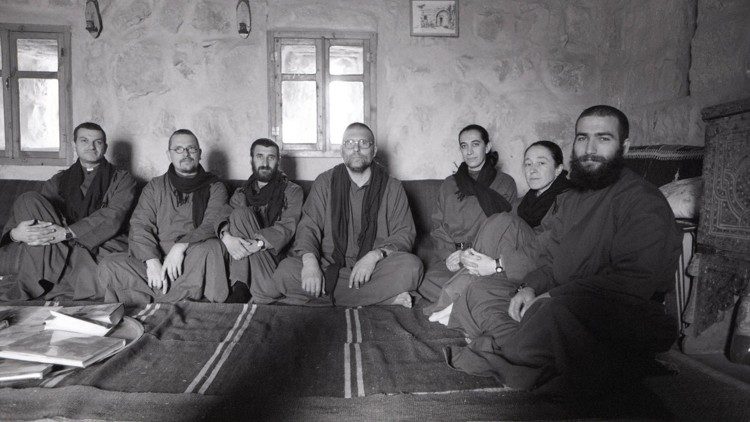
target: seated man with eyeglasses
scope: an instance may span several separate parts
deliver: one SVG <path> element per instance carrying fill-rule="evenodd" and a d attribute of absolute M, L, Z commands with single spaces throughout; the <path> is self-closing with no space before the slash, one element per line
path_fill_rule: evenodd
<path fill-rule="evenodd" d="M 263 294 L 254 296 L 253 301 L 259 303 L 280 303 L 314 306 L 361 306 L 378 304 L 411 307 L 412 299 L 409 293 L 415 290 L 422 275 L 422 262 L 409 252 L 417 235 L 405 192 L 400 182 L 387 174 L 386 169 L 372 161 L 377 150 L 373 134 L 369 127 L 361 123 L 353 123 L 345 129 L 341 152 L 344 162 L 318 176 L 304 205 L 290 257 L 282 260 L 272 278 L 262 290 Z"/>
<path fill-rule="evenodd" d="M 12 292 L 5 299 L 37 299 L 97 300 L 103 298 L 103 292 L 97 282 L 97 260 L 108 254 L 127 250 L 127 235 L 124 227 L 136 200 L 137 187 L 135 179 L 126 171 L 117 169 L 103 157 L 107 149 L 106 133 L 97 123 L 85 122 L 74 128 L 73 144 L 78 159 L 71 167 L 58 173 L 44 183 L 41 192 L 27 192 L 19 196 L 14 203 L 10 217 L 3 230 L 0 240 L 0 260 L 11 265 L 10 271 L 16 273 L 18 291 Z"/>
<path fill-rule="evenodd" d="M 223 302 L 228 296 L 228 287 L 224 251 L 215 231 L 217 225 L 224 214 L 228 198 L 225 186 L 216 176 L 205 171 L 200 164 L 201 150 L 196 136 L 188 129 L 179 129 L 170 136 L 167 154 L 172 164 L 166 173 L 153 179 L 146 185 L 130 220 L 129 253 L 107 257 L 99 266 L 99 278 L 106 290 L 105 297 L 107 301 L 129 303 L 168 302 L 205 299 L 212 302 Z"/>

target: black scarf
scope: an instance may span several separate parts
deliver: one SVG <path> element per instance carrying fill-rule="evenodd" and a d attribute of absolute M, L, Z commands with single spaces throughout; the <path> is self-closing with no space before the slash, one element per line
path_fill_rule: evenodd
<path fill-rule="evenodd" d="M 512 207 L 508 201 L 501 195 L 490 187 L 497 174 L 495 166 L 498 160 L 498 156 L 497 152 L 493 151 L 487 154 L 484 164 L 476 180 L 471 177 L 468 170 L 468 165 L 464 162 L 459 166 L 458 170 L 453 176 L 457 184 L 459 190 L 456 194 L 460 202 L 467 196 L 476 196 L 480 206 L 487 217 L 496 213 L 511 211 Z"/>
<path fill-rule="evenodd" d="M 340 268 L 346 266 L 346 251 L 348 243 L 348 219 L 350 203 L 349 196 L 351 181 L 345 165 L 340 164 L 333 168 L 333 175 L 331 181 L 331 193 L 330 198 L 332 233 L 334 248 L 332 257 L 334 262 L 325 269 L 325 288 L 331 299 L 332 305 L 335 305 L 334 293 Z M 361 259 L 365 254 L 371 251 L 377 234 L 377 221 L 380 205 L 388 180 L 388 176 L 384 168 L 374 162 L 370 167 L 372 173 L 368 184 L 365 188 L 361 214 L 361 230 L 357 239 L 359 250 L 357 260 Z"/>
<path fill-rule="evenodd" d="M 193 207 L 192 211 L 193 223 L 196 228 L 201 225 L 210 195 L 210 185 L 219 180 L 218 177 L 210 173 L 205 171 L 201 165 L 198 166 L 198 171 L 196 175 L 192 177 L 182 177 L 177 174 L 171 163 L 167 173 L 169 181 L 173 188 L 173 192 L 177 198 L 178 206 L 187 203 L 190 194 L 193 193 Z"/>
<path fill-rule="evenodd" d="M 59 193 L 64 201 L 64 211 L 67 225 L 72 224 L 88 216 L 103 206 L 102 201 L 105 194 L 108 189 L 115 172 L 114 167 L 103 157 L 96 169 L 96 174 L 85 195 L 81 192 L 81 186 L 84 180 L 84 171 L 79 159 L 70 167 L 62 172 L 61 182 L 59 188 Z"/>
<path fill-rule="evenodd" d="M 566 191 L 571 188 L 572 184 L 567 178 L 567 171 L 563 170 L 546 190 L 538 196 L 536 194 L 537 190 L 529 190 L 523 198 L 517 209 L 517 215 L 529 224 L 530 227 L 537 227 L 555 201 L 558 195 Z"/>
<path fill-rule="evenodd" d="M 284 193 L 287 185 L 287 176 L 277 170 L 274 173 L 270 181 L 258 191 L 254 191 L 258 180 L 257 174 L 253 173 L 244 186 L 244 192 L 246 200 L 246 205 L 252 206 L 262 228 L 270 226 L 279 218 L 285 205 L 285 197 Z M 259 207 L 268 205 L 267 206 L 264 214 L 259 215 Z"/>

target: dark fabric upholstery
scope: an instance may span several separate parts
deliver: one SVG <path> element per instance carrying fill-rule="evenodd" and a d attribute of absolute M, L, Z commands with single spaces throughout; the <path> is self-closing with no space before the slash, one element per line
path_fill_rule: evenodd
<path fill-rule="evenodd" d="M 658 187 L 674 181 L 701 176 L 702 172 L 704 147 L 681 145 L 647 145 L 643 146 L 633 146 L 625 156 L 625 165 Z"/>

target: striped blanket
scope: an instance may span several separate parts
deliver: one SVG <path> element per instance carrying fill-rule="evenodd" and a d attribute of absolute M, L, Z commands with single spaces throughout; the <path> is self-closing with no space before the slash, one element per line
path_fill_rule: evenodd
<path fill-rule="evenodd" d="M 237 395 L 262 396 L 271 394 L 289 397 L 330 397 L 349 398 L 380 394 L 435 392 L 500 388 L 493 379 L 475 377 L 451 370 L 442 360 L 442 347 L 464 342 L 457 333 L 427 321 L 419 310 L 395 307 L 343 308 L 310 308 L 282 306 L 187 303 L 155 304 L 128 309 L 126 313 L 143 323 L 145 333 L 137 342 L 112 358 L 91 367 L 57 374 L 40 381 L 24 381 L 12 385 L 16 387 L 45 387 L 88 386 L 108 391 L 211 395 L 232 397 Z"/>

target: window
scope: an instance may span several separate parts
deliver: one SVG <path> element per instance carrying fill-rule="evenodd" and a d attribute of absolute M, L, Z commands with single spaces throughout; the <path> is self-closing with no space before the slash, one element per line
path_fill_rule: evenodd
<path fill-rule="evenodd" d="M 356 121 L 367 123 L 375 132 L 375 52 L 378 47 L 375 33 L 312 32 L 270 31 L 268 35 L 269 50 L 269 86 L 270 124 L 272 135 L 280 145 L 284 155 L 318 157 L 339 156 L 344 129 L 351 123 Z"/>
<path fill-rule="evenodd" d="M 66 165 L 68 152 L 68 132 L 71 125 L 70 116 L 70 62 L 69 58 L 70 44 L 70 35 L 68 27 L 0 24 L 0 74 L 2 81 L 0 96 L 3 111 L 0 115 L 0 164 L 29 164 Z"/>

